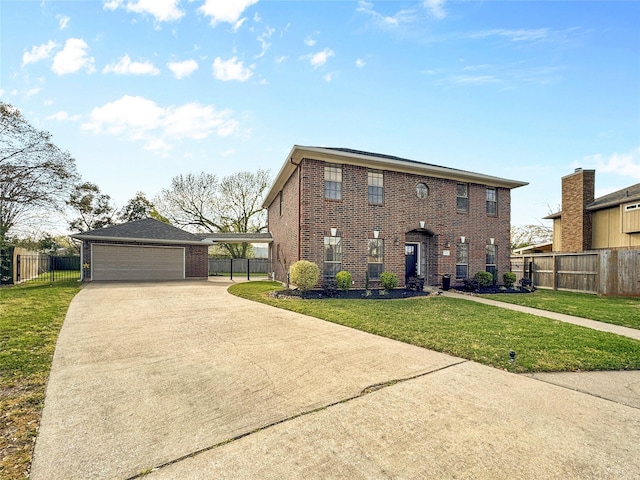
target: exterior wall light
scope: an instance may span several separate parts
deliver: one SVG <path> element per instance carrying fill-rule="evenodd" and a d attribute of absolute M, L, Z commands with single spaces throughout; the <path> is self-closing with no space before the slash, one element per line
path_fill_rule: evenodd
<path fill-rule="evenodd" d="M 379 237 L 379 232 L 380 234 L 379 230 L 374 230 L 373 233 L 375 239 L 378 239 Z"/>
<path fill-rule="evenodd" d="M 493 245 L 494 245 L 495 241 L 495 239 L 493 238 L 489 238 L 490 244 Z"/>
<path fill-rule="evenodd" d="M 418 222 L 420 223 L 420 228 L 424 229 L 425 227 L 425 223 L 427 222 L 423 221 Z"/>
<path fill-rule="evenodd" d="M 337 228 L 333 228 L 329 229 L 331 230 L 331 236 L 334 237 L 337 235 Z"/>
<path fill-rule="evenodd" d="M 461 243 L 464 244 L 466 239 L 466 237 L 465 236 L 461 236 L 460 239 Z"/>

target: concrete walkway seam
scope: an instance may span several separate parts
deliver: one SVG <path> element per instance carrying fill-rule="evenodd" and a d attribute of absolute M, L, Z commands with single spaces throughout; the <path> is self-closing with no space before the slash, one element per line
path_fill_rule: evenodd
<path fill-rule="evenodd" d="M 137 480 L 151 473 L 205 453 L 276 426 L 309 415 L 326 410 L 337 405 L 341 405 L 391 386 L 427 376 L 470 362 L 469 360 L 463 360 L 458 362 L 405 378 L 396 379 L 373 385 L 366 387 L 359 393 L 350 397 L 284 418 L 257 428 L 253 430 L 236 436 L 190 453 L 143 471 L 133 476 L 127 478 L 124 480 Z"/>

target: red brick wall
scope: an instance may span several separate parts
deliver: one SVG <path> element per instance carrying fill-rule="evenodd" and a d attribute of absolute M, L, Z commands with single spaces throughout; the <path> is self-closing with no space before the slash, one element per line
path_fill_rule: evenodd
<path fill-rule="evenodd" d="M 595 180 L 595 170 L 588 170 L 576 169 L 575 173 L 562 177 L 562 236 L 561 243 L 563 252 L 579 252 L 591 249 L 592 229 L 592 222 L 591 213 L 587 211 L 585 207 L 594 200 Z"/>
<path fill-rule="evenodd" d="M 331 228 L 337 228 L 343 244 L 343 269 L 350 271 L 357 286 L 363 286 L 367 269 L 367 256 L 366 239 L 374 237 L 373 230 L 379 230 L 385 245 L 384 269 L 398 275 L 400 285 L 404 284 L 405 265 L 404 242 L 421 242 L 421 264 L 422 274 L 428 273 L 427 284 L 438 284 L 443 274 L 455 275 L 455 245 L 463 235 L 469 245 L 469 275 L 485 269 L 485 245 L 494 237 L 498 250 L 498 269 L 499 275 L 509 270 L 510 189 L 498 188 L 498 216 L 486 215 L 486 185 L 469 184 L 469 213 L 456 213 L 456 181 L 388 171 L 384 171 L 384 206 L 369 205 L 367 195 L 367 168 L 343 164 L 342 201 L 324 199 L 324 162 L 304 159 L 298 171 L 302 171 L 302 197 L 300 203 L 300 258 L 312 261 L 322 269 L 324 237 L 329 236 Z M 287 214 L 276 218 L 279 201 L 277 197 L 269 208 L 269 228 L 274 238 L 274 245 L 286 245 L 293 235 L 292 223 L 297 222 L 297 216 Z M 423 182 L 430 188 L 427 199 L 419 199 L 416 195 L 417 182 Z M 285 187 L 284 208 L 295 210 L 291 203 Z M 420 228 L 420 221 L 425 221 L 425 226 L 433 235 L 417 232 Z M 286 185 L 292 183 L 298 184 L 295 173 Z M 443 256 L 443 250 L 450 250 L 450 256 Z M 277 277 L 283 274 L 285 270 L 277 270 Z"/>
<path fill-rule="evenodd" d="M 276 280 L 285 282 L 289 268 L 295 261 L 299 260 L 298 251 L 299 213 L 299 188 L 300 168 L 298 168 L 287 181 L 282 190 L 275 198 L 268 208 L 268 229 L 272 234 L 274 240 L 270 248 L 270 256 Z M 282 215 L 280 211 L 280 195 L 282 195 Z"/>

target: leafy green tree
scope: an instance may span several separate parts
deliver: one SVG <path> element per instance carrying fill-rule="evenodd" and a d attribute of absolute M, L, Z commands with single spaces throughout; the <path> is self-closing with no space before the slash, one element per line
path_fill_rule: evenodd
<path fill-rule="evenodd" d="M 4 242 L 11 229 L 37 219 L 37 213 L 43 210 L 61 210 L 70 191 L 77 177 L 75 161 L 68 152 L 63 151 L 52 142 L 50 133 L 38 130 L 29 123 L 18 109 L 4 102 L 0 102 L 0 244 Z"/>
<path fill-rule="evenodd" d="M 110 196 L 102 193 L 97 185 L 89 182 L 85 182 L 76 185 L 71 194 L 67 203 L 68 207 L 79 216 L 69 222 L 69 226 L 72 231 L 80 233 L 116 224 L 115 223 L 116 208 L 112 205 Z"/>
<path fill-rule="evenodd" d="M 151 217 L 166 223 L 170 223 L 168 219 L 159 214 L 156 209 L 154 204 L 149 200 L 148 200 L 143 192 L 137 192 L 134 198 L 130 199 L 126 205 L 118 212 L 118 220 L 121 222 L 128 222 L 145 219 Z"/>

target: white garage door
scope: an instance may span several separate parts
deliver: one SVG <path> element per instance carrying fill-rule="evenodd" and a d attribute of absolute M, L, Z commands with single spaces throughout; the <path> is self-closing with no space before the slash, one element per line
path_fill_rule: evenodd
<path fill-rule="evenodd" d="M 153 247 L 129 245 L 110 245 L 92 244 L 92 280 L 176 280 L 185 278 L 185 252 L 183 247 Z"/>

